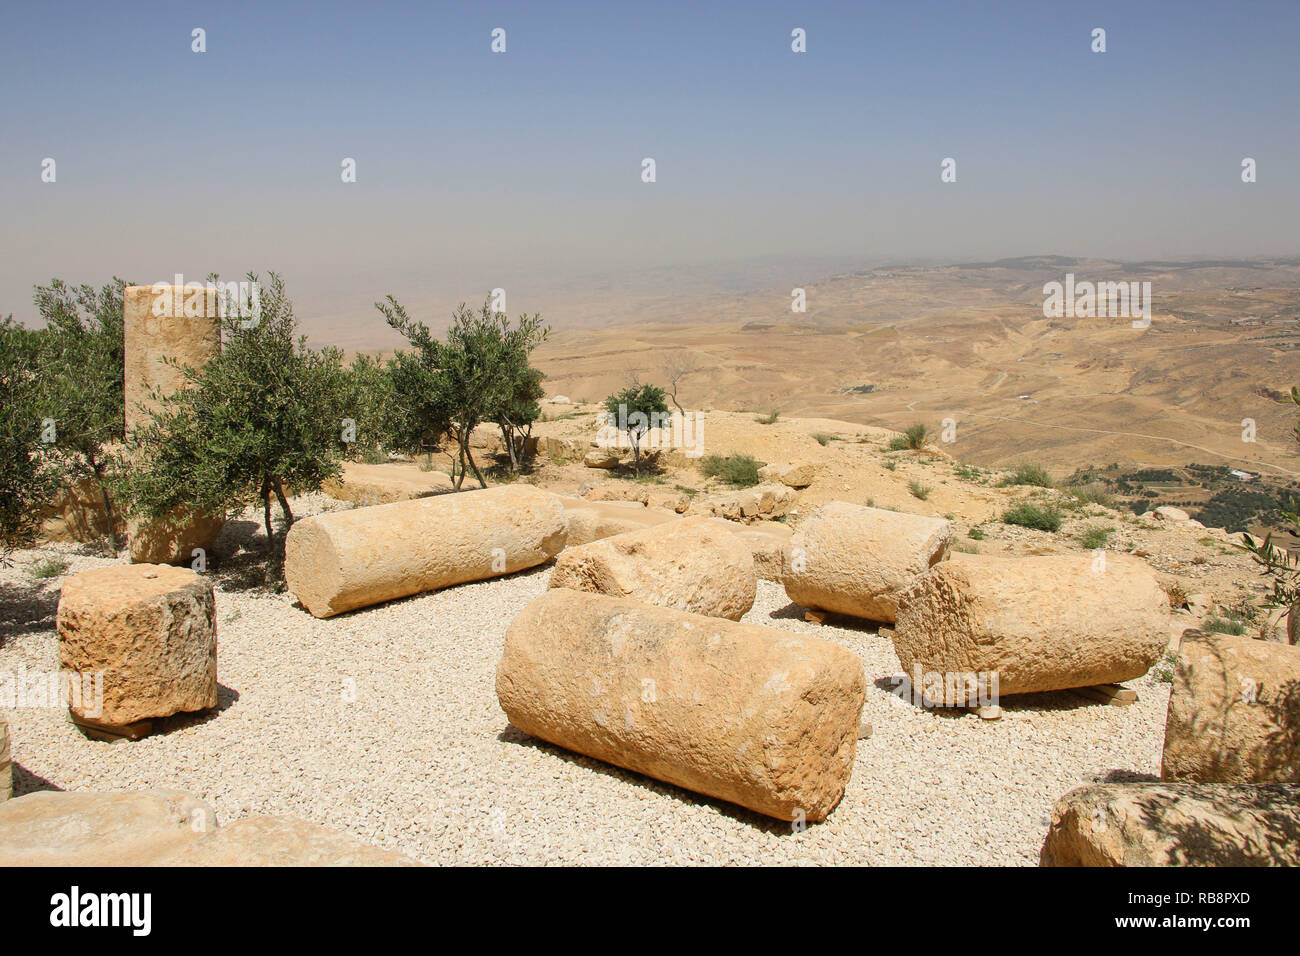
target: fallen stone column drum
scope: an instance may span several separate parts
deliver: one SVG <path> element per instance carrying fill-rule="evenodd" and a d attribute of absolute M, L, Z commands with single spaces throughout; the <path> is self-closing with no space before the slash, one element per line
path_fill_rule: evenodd
<path fill-rule="evenodd" d="M 212 582 L 189 570 L 168 565 L 114 565 L 73 575 L 63 582 L 56 619 L 60 667 L 73 672 L 73 686 L 69 686 L 69 708 L 74 718 L 120 727 L 178 713 L 205 710 L 217 706 L 216 614 Z"/>
<path fill-rule="evenodd" d="M 753 554 L 747 545 L 728 529 L 707 518 L 691 517 L 653 527 L 621 534 L 564 551 L 558 558 L 548 586 L 632 598 L 645 603 L 738 621 L 753 605 L 757 588 Z"/>
<path fill-rule="evenodd" d="M 793 536 L 783 574 L 783 584 L 790 599 L 803 607 L 840 613 L 875 621 L 894 622 L 900 593 L 926 570 L 946 557 L 952 526 L 943 519 L 895 512 L 838 501 L 821 506 Z"/>
<path fill-rule="evenodd" d="M 1135 556 L 1106 554 L 1103 561 L 1088 555 L 1059 555 L 1004 558 L 996 557 L 941 562 L 920 578 L 903 594 L 892 639 L 900 662 L 907 674 L 996 674 L 1001 695 L 1070 688 L 1128 680 L 1144 675 L 1159 657 L 1168 642 L 1169 602 L 1149 568 Z"/>
<path fill-rule="evenodd" d="M 286 539 L 285 572 L 287 587 L 312 615 L 321 618 L 421 592 L 511 573 L 546 562 L 564 548 L 567 523 L 559 497 L 531 486 L 506 486 L 424 498 L 307 517 L 295 523 Z"/>
<path fill-rule="evenodd" d="M 521 731 L 559 746 L 786 821 L 824 819 L 841 799 L 852 769 L 865 683 L 861 662 L 853 653 L 826 641 L 601 595 L 556 588 L 528 604 L 509 628 L 497 674 L 497 696 L 510 722 Z"/>

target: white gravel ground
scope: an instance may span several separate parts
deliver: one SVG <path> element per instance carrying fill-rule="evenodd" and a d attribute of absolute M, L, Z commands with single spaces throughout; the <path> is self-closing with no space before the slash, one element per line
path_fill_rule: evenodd
<path fill-rule="evenodd" d="M 84 739 L 59 708 L 0 708 L 11 726 L 16 795 L 38 789 L 115 790 L 167 787 L 190 791 L 211 802 L 223 823 L 251 814 L 294 814 L 429 863 L 744 864 L 1035 864 L 1055 800 L 1072 788 L 1093 781 L 1157 778 L 1169 686 L 1147 677 L 1133 683 L 1140 701 L 1128 707 L 1104 706 L 1061 692 L 1006 700 L 1001 721 L 917 709 L 890 693 L 888 678 L 900 670 L 889 639 L 844 618 L 823 626 L 805 623 L 778 585 L 761 581 L 757 604 L 744 620 L 833 640 L 861 656 L 869 682 L 863 719 L 874 725 L 874 735 L 859 743 L 854 771 L 842 802 L 826 822 L 794 833 L 791 826 L 531 740 L 509 727 L 494 695 L 494 672 L 506 628 L 516 612 L 545 589 L 550 570 L 543 568 L 501 579 L 460 586 L 321 621 L 295 606 L 291 596 L 218 587 L 220 711 L 213 716 L 172 718 L 163 732 L 136 743 L 104 744 Z M 37 584 L 28 568 L 50 550 L 17 553 L 12 568 L 0 570 L 0 672 L 53 670 L 58 664 L 53 618 L 59 579 Z M 68 574 L 113 562 L 58 545 L 72 562 Z"/>

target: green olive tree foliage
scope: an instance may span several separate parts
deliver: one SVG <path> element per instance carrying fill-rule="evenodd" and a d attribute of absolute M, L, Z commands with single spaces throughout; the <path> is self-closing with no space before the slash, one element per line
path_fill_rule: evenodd
<path fill-rule="evenodd" d="M 540 415 L 541 373 L 529 366 L 529 355 L 549 334 L 539 314 L 521 316 L 516 324 L 503 313 L 495 312 L 487 301 L 477 312 L 462 304 L 455 310 L 444 340 L 437 339 L 426 324 L 413 320 L 393 296 L 375 304 L 390 326 L 405 335 L 413 349 L 398 353 L 390 364 L 394 388 L 394 410 L 390 434 L 407 449 L 430 450 L 443 435 L 455 445 L 453 481 L 459 491 L 466 475 L 472 473 L 482 488 L 487 483 L 469 447 L 473 430 L 483 423 L 495 423 L 501 428 L 513 469 L 517 469 L 533 422 Z"/>
<path fill-rule="evenodd" d="M 42 389 L 38 368 L 43 344 L 38 333 L 16 324 L 11 317 L 0 318 L 0 561 L 7 562 L 9 551 L 32 544 L 41 525 L 43 513 L 53 500 L 59 485 L 57 471 L 43 452 L 44 419 Z"/>
<path fill-rule="evenodd" d="M 1267 601 L 1268 606 L 1278 606 L 1300 608 L 1300 554 L 1290 553 L 1273 545 L 1271 531 L 1261 542 L 1247 534 L 1243 534 L 1244 544 L 1237 546 L 1252 554 L 1254 559 L 1262 568 L 1262 574 L 1271 580 L 1272 589 Z M 1300 501 L 1293 498 L 1282 506 L 1282 520 L 1287 531 L 1296 536 L 1300 536 Z M 1300 406 L 1300 386 L 1293 386 L 1288 397 L 1296 406 Z M 1296 441 L 1300 444 L 1300 419 L 1292 431 Z"/>
<path fill-rule="evenodd" d="M 223 318 L 221 350 L 199 369 L 171 362 L 180 372 L 184 385 L 173 394 L 155 396 L 161 403 L 148 424 L 130 436 L 127 455 L 131 466 L 123 469 L 120 486 L 132 512 L 158 519 L 179 506 L 213 514 L 261 503 L 266 532 L 273 551 L 272 495 L 279 504 L 287 533 L 294 520 L 288 494 L 319 490 L 323 481 L 339 474 L 347 407 L 341 350 L 312 351 L 297 333 L 297 323 L 281 276 L 270 272 L 268 284 L 261 285 L 260 316 L 242 319 L 234 308 Z"/>
<path fill-rule="evenodd" d="M 56 438 L 51 451 L 60 456 L 64 481 L 70 483 L 90 479 L 102 495 L 110 546 L 116 551 L 114 506 L 109 488 L 109 471 L 114 458 L 108 449 L 123 439 L 124 415 L 123 369 L 124 365 L 123 322 L 123 291 L 128 283 L 116 277 L 98 290 L 89 285 L 72 286 L 57 279 L 35 289 L 34 302 L 46 328 L 37 334 L 41 343 L 39 372 L 46 415 L 54 421 Z"/>
<path fill-rule="evenodd" d="M 660 387 L 648 384 L 633 384 L 606 398 L 604 405 L 610 423 L 627 435 L 634 454 L 634 472 L 639 475 L 641 460 L 641 442 L 651 429 L 667 419 L 669 412 L 666 392 Z"/>

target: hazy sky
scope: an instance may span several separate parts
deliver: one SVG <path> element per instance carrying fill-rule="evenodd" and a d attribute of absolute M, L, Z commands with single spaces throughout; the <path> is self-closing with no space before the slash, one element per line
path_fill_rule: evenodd
<path fill-rule="evenodd" d="M 100 284 L 114 274 L 141 282 L 277 268 L 306 312 L 348 311 L 387 293 L 477 298 L 497 284 L 512 288 L 512 313 L 530 305 L 515 289 L 581 288 L 591 275 L 745 260 L 976 258 L 1041 253 L 1126 257 L 1239 256 L 1300 253 L 1300 3 L 706 3 L 230 3 L 60 3 L 7 4 L 0 44 L 4 135 L 0 136 L 0 200 L 5 236 L 0 268 L 0 312 L 31 317 L 31 284 L 55 276 Z M 1240 162 L 1255 157 L 1259 182 L 1242 184 Z M 942 158 L 957 160 L 957 183 L 940 183 Z M 807 30 L 807 53 L 791 52 L 791 29 Z M 343 158 L 357 160 L 357 183 L 340 182 Z M 657 183 L 641 182 L 642 158 L 657 160 Z M 1092 28 L 1107 30 L 1105 54 L 1090 52 Z M 491 30 L 506 30 L 507 53 L 490 52 Z M 206 53 L 191 52 L 193 28 L 206 30 Z M 40 181 L 44 158 L 56 160 L 57 182 Z"/>

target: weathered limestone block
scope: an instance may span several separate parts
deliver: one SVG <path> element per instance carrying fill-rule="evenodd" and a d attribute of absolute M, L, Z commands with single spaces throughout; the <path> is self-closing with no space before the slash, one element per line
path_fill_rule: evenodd
<path fill-rule="evenodd" d="M 616 452 L 608 449 L 600 448 L 592 448 L 586 452 L 583 461 L 585 467 L 596 469 L 614 469 L 620 464 L 620 458 Z"/>
<path fill-rule="evenodd" d="M 111 793 L 42 791 L 7 801 L 0 809 L 0 866 L 391 866 L 414 865 L 406 857 L 365 844 L 347 834 L 290 817 L 249 817 L 221 827 L 211 807 L 191 794 L 169 790 Z"/>
<path fill-rule="evenodd" d="M 90 480 L 80 480 L 64 485 L 46 510 L 42 527 L 38 540 L 42 542 L 74 541 L 84 543 L 100 542 L 107 537 L 110 529 L 102 488 Z M 126 535 L 126 524 L 120 510 L 114 506 L 113 532 L 120 537 Z"/>
<path fill-rule="evenodd" d="M 1139 784 L 1095 784 L 1074 789 L 1057 802 L 1039 860 L 1042 866 L 1300 866 L 1300 785 L 1257 786 L 1177 783 L 1143 783 Z"/>
<path fill-rule="evenodd" d="M 1163 780 L 1214 783 L 1300 783 L 1300 647 L 1257 640 L 1252 637 L 1185 631 L 1174 675 L 1168 710 L 1161 772 Z"/>
<path fill-rule="evenodd" d="M 516 572 L 545 562 L 562 550 L 566 540 L 566 515 L 558 497 L 529 485 L 495 487 L 312 516 L 295 523 L 286 539 L 285 578 L 289 589 L 312 615 L 322 618 L 413 594 Z"/>
<path fill-rule="evenodd" d="M 637 501 L 589 501 L 585 499 L 560 496 L 568 530 L 566 542 L 568 547 L 575 547 L 623 533 L 681 519 L 676 514 L 646 507 Z"/>
<path fill-rule="evenodd" d="M 0 804 L 0 866 L 131 866 L 154 865 L 159 859 L 186 846 L 199 836 L 195 829 L 217 825 L 213 808 L 189 794 L 171 790 L 150 790 L 138 792 L 98 793 L 63 791 L 38 791 Z"/>
<path fill-rule="evenodd" d="M 894 622 L 900 595 L 917 577 L 945 557 L 952 531 L 948 521 L 836 501 L 823 505 L 796 531 L 792 539 L 783 581 L 788 597 L 801 606 L 885 622 Z"/>
<path fill-rule="evenodd" d="M 221 325 L 216 291 L 203 294 L 177 286 L 128 286 L 124 291 L 124 379 L 125 423 L 127 434 L 150 421 L 149 411 L 158 409 L 150 391 L 155 388 L 168 395 L 185 384 L 178 370 L 163 361 L 169 358 L 198 369 L 220 349 Z M 210 551 L 224 524 L 224 516 L 202 515 L 183 509 L 158 522 L 130 518 L 127 529 L 131 558 L 136 563 L 190 563 L 195 547 Z"/>
<path fill-rule="evenodd" d="M 166 565 L 117 565 L 72 575 L 63 583 L 57 613 L 60 667 L 81 676 L 103 674 L 103 705 L 82 695 L 69 699 L 73 715 L 116 726 L 217 706 L 216 617 L 212 583 L 189 570 Z"/>
<path fill-rule="evenodd" d="M 559 746 L 783 820 L 822 821 L 839 802 L 851 772 L 866 683 L 858 657 L 837 645 L 784 632 L 598 595 L 556 588 L 530 603 L 509 627 L 497 676 L 497 696 L 510 722 L 521 731 Z"/>
<path fill-rule="evenodd" d="M 793 532 L 787 525 L 776 522 L 767 522 L 750 525 L 738 525 L 732 522 L 727 522 L 733 533 L 750 548 L 753 557 L 756 576 L 762 579 L 780 583 L 782 579 Z"/>
<path fill-rule="evenodd" d="M 575 548 L 567 548 L 558 558 L 548 586 L 635 599 L 644 603 L 738 621 L 752 607 L 757 587 L 753 557 L 748 546 L 709 518 L 691 517 L 607 538 Z"/>
<path fill-rule="evenodd" d="M 893 638 L 895 650 L 906 673 L 997 674 L 1002 695 L 1120 682 L 1144 675 L 1161 655 L 1168 641 L 1170 611 L 1166 595 L 1145 563 L 1129 555 L 1108 555 L 1100 562 L 1088 555 L 1058 555 L 1023 557 L 975 557 L 936 564 L 901 596 Z"/>
<path fill-rule="evenodd" d="M 367 464 L 355 462 L 343 462 L 340 476 L 322 483 L 322 492 L 337 500 L 351 502 L 360 507 L 365 507 L 424 497 L 448 491 L 453 487 L 452 480 L 446 473 L 434 470 L 422 471 L 419 466 L 411 463 Z"/>

